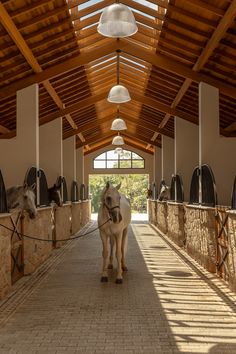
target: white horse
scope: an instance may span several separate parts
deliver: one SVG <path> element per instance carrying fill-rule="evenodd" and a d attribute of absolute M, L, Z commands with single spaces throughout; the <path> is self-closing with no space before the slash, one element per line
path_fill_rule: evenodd
<path fill-rule="evenodd" d="M 117 270 L 116 284 L 122 284 L 122 272 L 127 270 L 125 259 L 125 255 L 127 247 L 127 236 L 128 226 L 131 220 L 131 209 L 129 201 L 124 195 L 119 193 L 120 184 L 116 187 L 112 186 L 111 182 L 107 182 L 106 186 L 102 192 L 101 197 L 101 205 L 98 212 L 98 225 L 104 225 L 100 227 L 100 235 L 103 245 L 103 265 L 101 282 L 108 282 L 108 269 L 113 269 L 113 260 L 114 246 L 116 246 Z M 110 240 L 110 259 L 108 250 L 109 244 L 109 238 Z M 111 218 L 109 222 L 105 223 L 109 218 Z"/>

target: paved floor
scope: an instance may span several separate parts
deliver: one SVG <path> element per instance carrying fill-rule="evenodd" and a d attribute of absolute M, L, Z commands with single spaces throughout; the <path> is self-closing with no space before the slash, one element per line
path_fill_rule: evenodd
<path fill-rule="evenodd" d="M 19 353 L 25 354 L 36 353 L 117 353 L 121 354 L 156 353 L 209 353 L 213 354 L 236 353 L 236 334 L 235 297 L 221 282 L 189 260 L 179 248 L 173 249 L 173 245 L 147 223 L 134 221 L 129 232 L 128 271 L 125 275 L 123 285 L 115 285 L 115 270 L 110 271 L 109 283 L 100 283 L 101 253 L 101 244 L 97 233 L 70 243 L 60 250 L 56 250 L 51 258 L 32 276 L 22 279 L 16 284 L 12 293 L 5 301 L 0 302 L 0 354 Z M 89 227 L 94 228 L 93 222 Z"/>

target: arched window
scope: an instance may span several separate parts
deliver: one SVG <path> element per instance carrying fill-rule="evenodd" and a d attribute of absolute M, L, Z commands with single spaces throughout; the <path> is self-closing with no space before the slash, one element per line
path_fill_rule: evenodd
<path fill-rule="evenodd" d="M 122 153 L 118 153 L 114 151 L 116 150 L 110 150 L 101 154 L 95 158 L 94 157 L 93 164 L 93 168 L 96 169 L 143 169 L 145 164 L 144 163 L 144 159 L 139 155 L 131 151 L 125 150 L 124 149 Z"/>

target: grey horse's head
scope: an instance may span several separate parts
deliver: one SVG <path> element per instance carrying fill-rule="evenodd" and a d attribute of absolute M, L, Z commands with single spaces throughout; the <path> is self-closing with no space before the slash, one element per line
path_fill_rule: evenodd
<path fill-rule="evenodd" d="M 103 204 L 106 208 L 108 211 L 109 215 L 114 223 L 117 224 L 121 222 L 122 218 L 120 211 L 120 194 L 118 190 L 119 190 L 121 184 L 115 187 L 109 182 L 108 181 L 102 195 L 102 200 Z"/>
<path fill-rule="evenodd" d="M 36 185 L 35 183 L 29 187 L 26 182 L 22 188 L 22 196 L 21 194 L 22 200 L 22 206 L 21 206 L 24 211 L 25 209 L 31 219 L 35 218 L 37 214 L 37 211 L 35 203 L 35 193 L 34 191 L 36 187 Z"/>
<path fill-rule="evenodd" d="M 166 200 L 165 201 L 169 199 L 170 189 L 170 187 L 163 183 L 161 187 L 161 188 L 158 199 L 161 201 L 162 201 Z"/>

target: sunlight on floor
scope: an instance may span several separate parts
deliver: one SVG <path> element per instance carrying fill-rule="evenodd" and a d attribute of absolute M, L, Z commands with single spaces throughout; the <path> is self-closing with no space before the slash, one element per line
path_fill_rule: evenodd
<path fill-rule="evenodd" d="M 165 315 L 173 334 L 180 353 L 192 353 L 196 354 L 211 353 L 236 353 L 236 325 L 232 307 L 230 303 L 226 303 L 220 292 L 214 290 L 209 282 L 206 281 L 182 260 L 157 234 L 148 224 L 133 224 L 132 228 L 135 235 L 148 270 L 153 279 L 153 284 Z"/>

